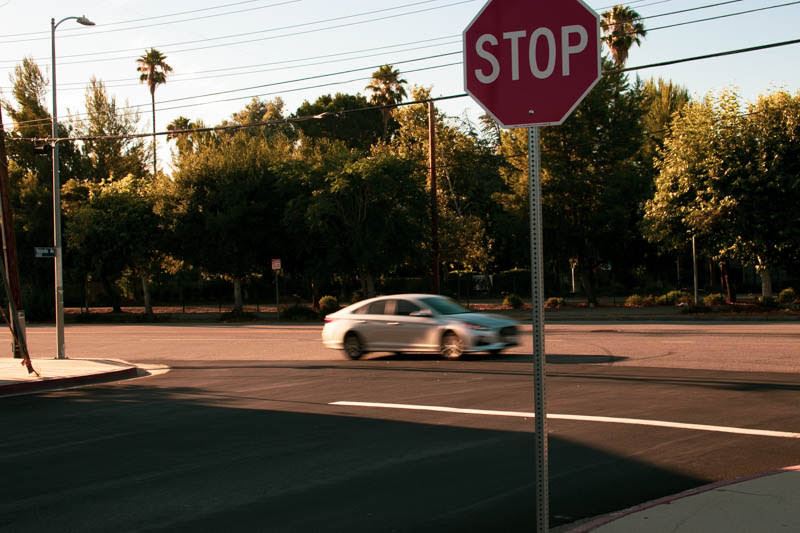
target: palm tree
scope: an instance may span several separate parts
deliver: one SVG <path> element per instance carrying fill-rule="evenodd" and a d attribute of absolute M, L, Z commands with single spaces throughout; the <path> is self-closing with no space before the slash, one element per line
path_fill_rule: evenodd
<path fill-rule="evenodd" d="M 166 83 L 167 74 L 173 71 L 171 66 L 166 63 L 166 56 L 154 48 L 145 51 L 145 54 L 137 59 L 137 70 L 140 74 L 139 79 L 141 83 L 147 83 L 151 95 L 153 126 L 153 174 L 155 177 L 157 170 L 157 157 L 156 150 L 157 146 L 156 135 L 155 105 L 154 96 L 157 86 Z"/>
<path fill-rule="evenodd" d="M 400 103 L 407 95 L 404 85 L 408 82 L 400 77 L 400 72 L 388 64 L 382 66 L 372 74 L 372 79 L 365 89 L 372 93 L 370 100 L 374 105 L 385 106 L 391 106 Z M 388 127 L 392 112 L 391 107 L 385 107 L 381 110 L 383 116 L 384 136 L 388 135 Z"/>
<path fill-rule="evenodd" d="M 622 5 L 617 5 L 602 14 L 601 26 L 603 33 L 603 41 L 609 46 L 615 65 L 622 68 L 627 60 L 630 48 L 635 44 L 640 45 L 647 32 L 639 14 L 632 8 Z"/>

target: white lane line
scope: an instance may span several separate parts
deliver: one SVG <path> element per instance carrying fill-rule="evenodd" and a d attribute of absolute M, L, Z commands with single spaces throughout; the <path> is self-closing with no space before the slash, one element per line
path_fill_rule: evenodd
<path fill-rule="evenodd" d="M 796 439 L 800 439 L 800 433 L 709 425 L 663 421 L 657 420 L 561 414 L 548 414 L 547 419 L 554 419 L 636 425 L 662 427 L 737 434 Z M 408 410 L 446 412 L 464 414 L 529 418 L 533 418 L 535 413 L 527 412 L 488 410 L 423 405 L 384 403 L 341 401 L 329 403 L 329 405 L 334 405 L 358 407 L 367 407 Z"/>

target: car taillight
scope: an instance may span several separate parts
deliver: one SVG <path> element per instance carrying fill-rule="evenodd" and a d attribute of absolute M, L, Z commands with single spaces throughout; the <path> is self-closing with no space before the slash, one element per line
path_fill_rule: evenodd
<path fill-rule="evenodd" d="M 324 323 L 329 323 L 334 321 L 335 319 L 333 317 L 327 316 L 324 319 Z"/>

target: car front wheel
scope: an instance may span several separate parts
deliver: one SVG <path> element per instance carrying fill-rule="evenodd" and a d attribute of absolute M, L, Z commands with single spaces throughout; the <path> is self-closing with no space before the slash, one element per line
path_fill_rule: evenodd
<path fill-rule="evenodd" d="M 360 359 L 364 354 L 363 346 L 360 339 L 357 334 L 351 332 L 345 336 L 343 350 L 346 357 L 352 360 Z"/>
<path fill-rule="evenodd" d="M 441 355 L 444 359 L 453 360 L 460 358 L 463 353 L 464 346 L 462 341 L 456 333 L 452 332 L 448 332 L 443 336 L 440 351 Z"/>

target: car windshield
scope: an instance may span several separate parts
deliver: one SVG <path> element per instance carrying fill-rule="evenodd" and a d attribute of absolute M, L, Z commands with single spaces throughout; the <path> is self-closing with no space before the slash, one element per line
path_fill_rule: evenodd
<path fill-rule="evenodd" d="M 471 312 L 454 301 L 448 298 L 438 297 L 432 297 L 428 298 L 422 298 L 421 301 L 439 315 L 450 315 L 467 313 Z"/>

